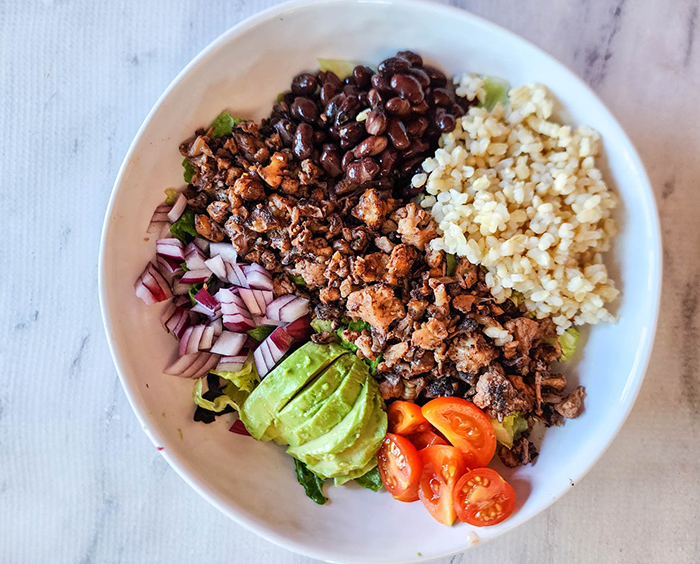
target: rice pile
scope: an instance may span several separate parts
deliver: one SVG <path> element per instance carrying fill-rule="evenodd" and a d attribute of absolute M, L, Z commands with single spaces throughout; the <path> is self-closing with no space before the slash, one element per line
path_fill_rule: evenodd
<path fill-rule="evenodd" d="M 618 199 L 607 187 L 594 160 L 601 150 L 599 133 L 587 127 L 573 129 L 550 120 L 553 104 L 543 85 L 532 84 L 509 90 L 510 104 L 503 108 L 499 103 L 491 112 L 473 106 L 451 133 L 443 135 L 434 157 L 424 161 L 423 168 L 427 174 L 418 174 L 413 179 L 414 186 L 424 185 L 428 194 L 420 204 L 429 209 L 438 224 L 440 237 L 432 242 L 434 248 L 465 257 L 472 263 L 483 265 L 488 270 L 486 280 L 493 294 L 500 303 L 515 292 L 522 294 L 526 306 L 539 318 L 551 316 L 561 333 L 573 324 L 591 324 L 615 320 L 605 307 L 619 294 L 601 258 L 617 229 L 610 215 Z M 484 101 L 483 81 L 477 75 L 464 75 L 457 83 L 457 94 Z"/>

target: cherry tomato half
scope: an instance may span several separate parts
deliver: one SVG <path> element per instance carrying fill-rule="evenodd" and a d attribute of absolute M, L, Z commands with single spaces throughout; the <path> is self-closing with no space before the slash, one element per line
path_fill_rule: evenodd
<path fill-rule="evenodd" d="M 423 415 L 420 407 L 414 403 L 405 401 L 395 401 L 388 406 L 388 427 L 390 432 L 404 436 L 423 430 L 430 429 L 430 425 Z"/>
<path fill-rule="evenodd" d="M 441 397 L 432 400 L 423 406 L 422 412 L 426 419 L 439 431 L 445 436 L 450 443 L 464 452 L 467 458 L 467 463 L 470 468 L 476 468 L 485 467 L 494 455 L 496 448 L 496 437 L 491 423 L 487 415 L 473 403 L 463 399 L 451 397 Z"/>
<path fill-rule="evenodd" d="M 440 445 L 446 445 L 449 443 L 433 431 L 429 430 L 425 430 L 410 434 L 407 437 L 419 451 L 435 444 Z"/>
<path fill-rule="evenodd" d="M 446 445 L 432 445 L 419 452 L 423 462 L 423 468 L 420 479 L 420 486 L 418 492 L 419 497 L 432 516 L 441 523 L 450 526 L 454 523 L 456 516 L 453 498 L 453 491 L 457 482 L 468 470 L 465 455 L 457 448 Z"/>
<path fill-rule="evenodd" d="M 480 468 L 471 471 L 460 478 L 454 489 L 453 497 L 455 510 L 460 520 L 478 527 L 494 525 L 508 518 L 513 511 L 515 503 L 515 494 L 513 489 L 495 470 L 488 468 Z"/>
<path fill-rule="evenodd" d="M 378 452 L 378 465 L 380 476 L 384 485 L 394 498 L 400 501 L 409 502 L 418 501 L 418 490 L 422 467 L 422 460 L 415 446 L 406 438 L 388 432 Z"/>

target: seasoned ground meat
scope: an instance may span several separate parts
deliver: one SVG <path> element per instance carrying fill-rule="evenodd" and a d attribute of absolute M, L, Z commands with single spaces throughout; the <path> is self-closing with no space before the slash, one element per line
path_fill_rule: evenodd
<path fill-rule="evenodd" d="M 435 225 L 429 213 L 424 210 L 415 204 L 411 203 L 395 212 L 391 219 L 397 222 L 397 231 L 401 238 L 402 242 L 413 245 L 423 252 L 426 248 L 427 243 L 437 236 Z"/>
<path fill-rule="evenodd" d="M 377 284 L 354 292 L 347 297 L 347 310 L 351 317 L 364 320 L 382 333 L 386 333 L 390 324 L 405 315 L 405 308 L 400 299 L 396 297 L 393 290 L 384 284 Z"/>
<path fill-rule="evenodd" d="M 458 371 L 469 373 L 477 373 L 480 369 L 489 365 L 499 355 L 498 350 L 487 342 L 484 336 L 480 333 L 473 332 L 461 335 L 452 340 L 448 353 L 449 358 L 454 362 Z"/>

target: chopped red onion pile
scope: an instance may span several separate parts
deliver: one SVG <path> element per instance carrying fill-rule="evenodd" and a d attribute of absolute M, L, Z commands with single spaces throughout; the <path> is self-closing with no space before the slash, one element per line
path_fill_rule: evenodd
<path fill-rule="evenodd" d="M 274 297 L 271 273 L 258 264 L 238 264 L 236 251 L 230 243 L 211 243 L 199 238 L 186 245 L 170 234 L 170 225 L 179 219 L 186 208 L 186 198 L 181 193 L 173 206 L 162 204 L 156 208 L 148 228 L 149 233 L 158 233 L 155 262 L 150 262 L 135 284 L 136 295 L 149 305 L 172 299 L 160 317 L 163 327 L 179 341 L 178 358 L 163 371 L 167 374 L 188 378 L 200 378 L 212 370 L 235 372 L 241 370 L 251 351 L 260 379 L 268 374 L 293 345 L 308 340 L 312 332 L 310 325 L 310 310 L 308 300 L 292 295 Z M 270 335 L 259 343 L 244 332 L 263 325 L 276 326 Z"/>

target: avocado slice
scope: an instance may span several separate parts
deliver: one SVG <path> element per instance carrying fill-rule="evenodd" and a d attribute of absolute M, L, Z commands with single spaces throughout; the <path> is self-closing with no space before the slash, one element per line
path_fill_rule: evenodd
<path fill-rule="evenodd" d="M 318 463 L 308 466 L 311 471 L 322 477 L 346 481 L 362 475 L 371 469 L 376 463 L 376 454 L 387 432 L 387 415 L 380 395 L 376 394 L 374 398 L 374 408 L 368 421 L 357 440 L 346 449 L 331 457 L 321 459 Z M 367 468 L 371 462 L 372 466 Z"/>
<path fill-rule="evenodd" d="M 322 458 L 331 457 L 336 453 L 341 452 L 356 441 L 367 422 L 373 410 L 374 404 L 374 395 L 376 391 L 376 383 L 371 377 L 365 383 L 358 399 L 349 414 L 328 433 L 299 446 L 293 446 L 287 449 L 287 453 L 308 465 L 313 465 Z"/>
<path fill-rule="evenodd" d="M 345 355 L 348 351 L 338 344 L 320 345 L 310 342 L 298 349 L 284 360 L 264 378 L 244 403 L 239 412 L 242 421 L 252 436 L 259 440 L 270 440 L 278 438 L 280 433 L 274 425 L 275 416 L 294 396 L 298 391 L 319 374 L 332 362 L 341 355 Z"/>
<path fill-rule="evenodd" d="M 326 399 L 334 393 L 343 382 L 352 368 L 353 364 L 351 355 L 342 355 L 329 365 L 322 374 L 312 381 L 291 400 L 279 413 L 276 418 L 278 427 L 284 436 L 286 429 L 293 429 L 300 426 L 314 416 L 324 404 Z"/>
<path fill-rule="evenodd" d="M 340 486 L 348 482 L 348 481 L 356 479 L 363 476 L 377 466 L 377 460 L 376 456 L 363 467 L 357 470 L 348 473 L 348 474 L 334 478 L 334 486 Z"/>
<path fill-rule="evenodd" d="M 316 439 L 329 432 L 349 414 L 361 393 L 363 386 L 371 377 L 365 363 L 360 360 L 354 355 L 348 355 L 340 358 L 337 362 L 349 363 L 350 369 L 345 378 L 331 396 L 322 404 L 314 415 L 297 427 L 284 429 L 283 432 L 288 444 L 295 447 Z"/>

